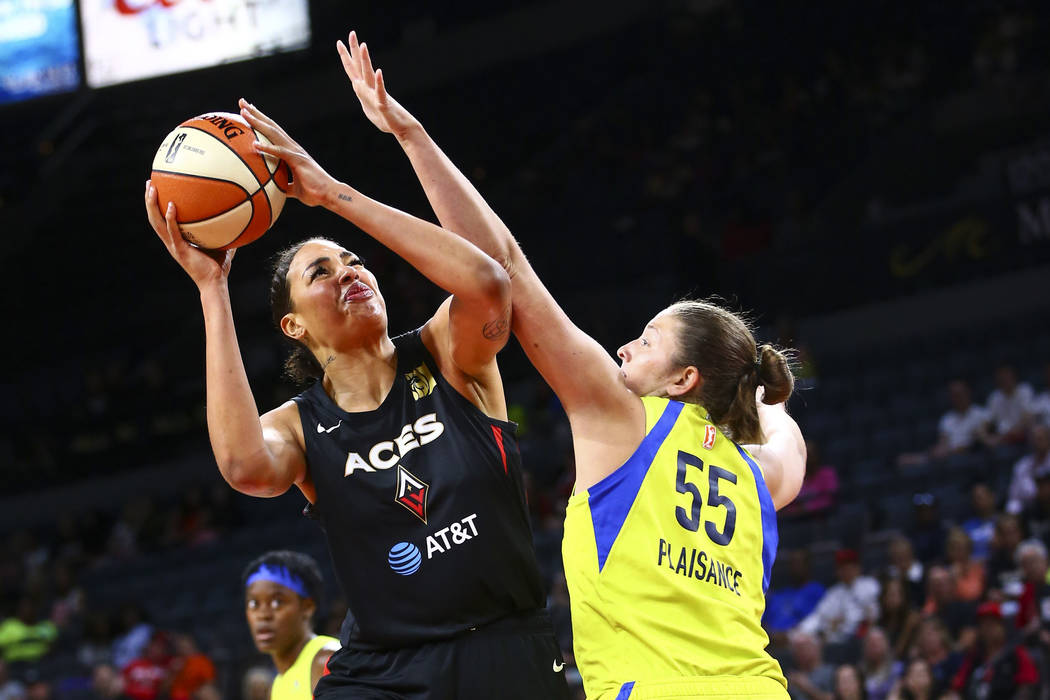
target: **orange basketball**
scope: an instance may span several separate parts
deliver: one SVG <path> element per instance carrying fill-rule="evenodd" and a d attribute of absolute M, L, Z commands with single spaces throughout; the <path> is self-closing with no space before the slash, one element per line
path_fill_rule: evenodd
<path fill-rule="evenodd" d="M 161 211 L 165 211 L 169 201 L 175 202 L 177 219 L 184 239 L 200 247 L 210 249 L 225 249 L 242 246 L 257 239 L 272 226 L 283 208 L 290 178 L 288 166 L 277 158 L 255 152 L 251 145 L 254 140 L 269 144 L 265 136 L 257 132 L 237 113 L 214 112 L 195 117 L 182 123 L 164 138 L 153 159 L 151 179 L 157 190 Z"/>

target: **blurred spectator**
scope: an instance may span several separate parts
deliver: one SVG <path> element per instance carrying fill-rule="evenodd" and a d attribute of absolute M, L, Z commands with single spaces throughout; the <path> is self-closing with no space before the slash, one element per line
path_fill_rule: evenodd
<path fill-rule="evenodd" d="M 21 683 L 14 679 L 10 678 L 7 663 L 2 659 L 0 659 L 0 700 L 21 700 L 25 695 L 26 689 Z"/>
<path fill-rule="evenodd" d="M 174 638 L 175 656 L 168 667 L 174 675 L 170 690 L 170 700 L 190 700 L 200 688 L 215 681 L 216 677 L 216 669 L 210 658 L 199 650 L 193 638 L 186 634 L 177 634 Z"/>
<path fill-rule="evenodd" d="M 241 686 L 241 696 L 243 700 L 270 700 L 270 692 L 275 674 L 273 670 L 269 668 L 256 666 L 248 669 L 243 676 Z"/>
<path fill-rule="evenodd" d="M 888 554 L 889 562 L 886 572 L 886 578 L 895 578 L 904 581 L 908 588 L 909 599 L 917 603 L 924 601 L 925 569 L 924 564 L 915 558 L 913 545 L 906 535 L 897 535 L 892 538 L 888 546 Z"/>
<path fill-rule="evenodd" d="M 833 700 L 870 700 L 874 697 L 867 690 L 867 682 L 862 671 L 852 664 L 842 664 L 836 669 L 833 690 Z"/>
<path fill-rule="evenodd" d="M 192 697 L 192 700 L 222 700 L 222 695 L 217 686 L 213 683 L 208 683 L 199 687 Z"/>
<path fill-rule="evenodd" d="M 821 634 L 826 642 L 841 643 L 853 636 L 861 624 L 874 621 L 878 616 L 879 584 L 873 577 L 862 575 L 858 553 L 850 549 L 842 549 L 835 553 L 835 569 L 838 582 L 829 589 L 821 599 L 815 610 L 800 623 L 798 629 L 813 634 Z"/>
<path fill-rule="evenodd" d="M 963 656 L 960 652 L 953 650 L 953 641 L 947 629 L 939 619 L 932 617 L 923 620 L 920 624 L 912 656 L 924 660 L 928 665 L 933 681 L 934 696 L 939 696 L 941 692 L 947 689 L 961 664 Z"/>
<path fill-rule="evenodd" d="M 959 600 L 956 596 L 956 583 L 950 568 L 939 566 L 930 567 L 927 579 L 927 589 L 926 602 L 922 611 L 924 615 L 937 618 L 948 631 L 955 642 L 954 647 L 958 649 L 966 649 L 974 640 L 974 631 L 971 625 L 974 618 L 975 607 L 973 603 Z"/>
<path fill-rule="evenodd" d="M 871 700 L 884 700 L 901 674 L 902 664 L 893 657 L 887 636 L 881 628 L 874 626 L 869 628 L 864 637 L 862 648 L 862 655 L 860 667 L 864 678 L 863 684 L 867 697 Z"/>
<path fill-rule="evenodd" d="M 790 634 L 790 642 L 794 669 L 787 674 L 789 694 L 793 700 L 832 700 L 835 670 L 833 666 L 824 662 L 821 642 L 815 635 L 801 631 L 796 631 Z"/>
<path fill-rule="evenodd" d="M 171 658 L 168 636 L 162 631 L 156 631 L 151 636 L 145 648 L 143 655 L 135 659 L 122 669 L 124 692 L 133 700 L 155 700 L 170 686 L 171 678 L 170 668 Z"/>
<path fill-rule="evenodd" d="M 1019 516 L 1011 514 L 1001 514 L 997 520 L 991 553 L 987 565 L 987 585 L 990 592 L 995 591 L 997 595 L 1016 597 L 1020 592 L 1021 575 L 1015 556 L 1017 547 L 1024 538 L 1023 528 Z"/>
<path fill-rule="evenodd" d="M 83 636 L 77 650 L 77 659 L 81 665 L 87 668 L 92 668 L 99 665 L 112 663 L 113 653 L 113 641 L 110 634 L 109 616 L 101 611 L 91 611 L 86 616 L 83 629 Z"/>
<path fill-rule="evenodd" d="M 119 616 L 121 627 L 121 633 L 112 643 L 112 653 L 113 663 L 118 669 L 122 669 L 133 660 L 141 656 L 153 633 L 153 627 L 144 618 L 144 614 L 140 607 L 133 603 L 126 603 L 120 609 Z"/>
<path fill-rule="evenodd" d="M 1032 410 L 1033 420 L 1044 425 L 1050 426 L 1050 361 L 1044 367 L 1044 390 L 1034 397 L 1032 403 Z"/>
<path fill-rule="evenodd" d="M 39 620 L 37 603 L 30 596 L 24 595 L 17 602 L 14 615 L 0 622 L 0 657 L 9 663 L 18 662 L 35 662 L 46 655 L 58 637 L 58 628 L 49 620 Z"/>
<path fill-rule="evenodd" d="M 916 555 L 924 564 L 928 564 L 940 558 L 945 550 L 946 528 L 940 516 L 939 504 L 936 497 L 931 493 L 923 492 L 913 495 L 913 505 L 912 524 L 909 535 L 914 547 Z"/>
<path fill-rule="evenodd" d="M 1041 540 L 1050 548 L 1050 469 L 1045 469 L 1035 474 L 1036 491 L 1034 500 L 1030 507 L 1025 510 L 1022 515 L 1023 524 L 1029 537 Z"/>
<path fill-rule="evenodd" d="M 967 601 L 976 601 L 982 596 L 985 586 L 985 570 L 983 564 L 972 556 L 972 545 L 970 539 L 962 528 L 952 528 L 948 534 L 946 545 L 946 555 L 947 565 L 951 571 L 955 582 L 955 597 L 960 600 Z"/>
<path fill-rule="evenodd" d="M 1037 696 L 1039 677 L 1038 669 L 1023 646 L 1009 643 L 1007 639 L 1007 627 L 998 603 L 986 602 L 977 609 L 978 627 L 978 644 L 965 658 L 952 683 L 952 687 L 968 700 L 1035 700 Z"/>
<path fill-rule="evenodd" d="M 971 540 L 973 557 L 980 561 L 984 561 L 988 558 L 995 528 L 996 504 L 995 492 L 986 481 L 978 480 L 971 485 L 971 506 L 973 515 L 964 521 L 961 526 Z"/>
<path fill-rule="evenodd" d="M 839 481 L 835 467 L 823 462 L 819 444 L 811 440 L 806 440 L 807 460 L 804 480 L 795 500 L 778 513 L 798 518 L 820 515 L 825 515 L 833 510 L 836 505 L 839 488 Z"/>
<path fill-rule="evenodd" d="M 53 688 L 50 682 L 43 679 L 37 679 L 27 683 L 26 694 L 26 700 L 50 700 L 54 697 Z"/>
<path fill-rule="evenodd" d="M 101 664 L 94 667 L 92 673 L 92 699 L 97 700 L 128 700 L 128 696 L 124 694 L 124 681 L 119 671 L 109 664 Z"/>
<path fill-rule="evenodd" d="M 61 562 L 56 562 L 51 569 L 51 579 L 53 587 L 53 598 L 50 613 L 50 620 L 61 630 L 69 626 L 76 626 L 83 611 L 83 592 L 76 583 L 72 572 L 69 566 Z"/>
<path fill-rule="evenodd" d="M 805 549 L 797 549 L 789 552 L 786 558 L 789 569 L 790 584 L 771 592 L 767 597 L 763 623 L 768 632 L 775 633 L 786 632 L 793 628 L 812 612 L 824 594 L 826 589 L 822 584 L 812 579 L 809 551 Z"/>
<path fill-rule="evenodd" d="M 929 663 L 921 658 L 914 658 L 907 665 L 903 674 L 889 694 L 888 700 L 936 700 L 934 682 Z"/>
<path fill-rule="evenodd" d="M 1023 441 L 1030 422 L 1034 393 L 1032 387 L 1026 383 L 1019 383 L 1015 369 L 1009 365 L 1002 365 L 995 370 L 995 381 L 996 389 L 989 395 L 986 406 L 989 418 L 995 430 L 995 441 L 1000 442 L 1014 443 Z"/>
<path fill-rule="evenodd" d="M 884 579 L 880 596 L 880 615 L 878 624 L 885 632 L 892 650 L 893 657 L 899 659 L 904 658 L 915 637 L 921 617 L 910 601 L 910 588 L 899 577 Z"/>
<path fill-rule="evenodd" d="M 903 466 L 920 464 L 931 458 L 938 459 L 954 454 L 968 451 L 980 444 L 987 444 L 990 439 L 987 427 L 991 418 L 987 410 L 973 403 L 971 390 L 969 384 L 959 378 L 948 383 L 947 390 L 950 407 L 949 411 L 942 415 L 938 424 L 938 442 L 925 452 L 902 454 L 897 461 Z"/>
<path fill-rule="evenodd" d="M 1018 460 L 1014 467 L 1009 489 L 1009 493 L 1006 509 L 1008 513 L 1020 513 L 1034 502 L 1036 489 L 1035 480 L 1035 473 L 1050 472 L 1050 427 L 1042 425 L 1034 425 L 1029 431 L 1029 443 L 1030 451 Z"/>
<path fill-rule="evenodd" d="M 174 516 L 174 541 L 194 546 L 201 545 L 214 540 L 218 534 L 213 525 L 209 506 L 206 502 L 203 491 L 200 487 L 194 487 L 184 491 L 179 505 Z"/>
<path fill-rule="evenodd" d="M 1044 620 L 1050 621 L 1050 573 L 1046 546 L 1040 540 L 1026 540 L 1019 545 L 1017 552 L 1018 561 L 1022 572 L 1024 589 L 1018 601 L 1019 607 L 1015 625 L 1022 629 L 1025 637 L 1034 639 Z"/>
<path fill-rule="evenodd" d="M 56 531 L 53 541 L 53 549 L 55 559 L 77 568 L 84 563 L 85 558 L 84 547 L 79 534 L 74 514 L 68 512 L 58 513 L 55 525 Z"/>

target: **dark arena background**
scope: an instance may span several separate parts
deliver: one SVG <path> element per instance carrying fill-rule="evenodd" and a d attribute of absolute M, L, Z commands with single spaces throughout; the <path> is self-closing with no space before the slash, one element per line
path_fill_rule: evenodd
<path fill-rule="evenodd" d="M 215 677 L 187 698 L 261 698 L 246 680 L 272 674 L 271 660 L 255 651 L 245 621 L 241 569 L 267 549 L 288 548 L 310 553 L 322 564 L 327 586 L 316 629 L 336 633 L 343 610 L 320 528 L 300 514 L 305 501 L 296 490 L 270 500 L 240 496 L 221 479 L 209 449 L 205 421 L 203 325 L 197 291 L 150 230 L 141 195 L 156 147 L 175 124 L 206 111 L 233 111 L 242 95 L 273 116 L 334 176 L 391 205 L 435 220 L 398 144 L 365 120 L 335 54 L 334 42 L 356 28 L 395 97 L 413 112 L 498 211 L 573 319 L 611 351 L 635 336 L 656 311 L 679 297 L 717 295 L 750 314 L 760 340 L 797 348 L 797 390 L 789 405 L 810 445 L 807 479 L 799 500 L 779 514 L 780 547 L 768 598 L 766 626 L 796 698 L 830 698 L 853 667 L 861 672 L 869 698 L 885 698 L 918 658 L 926 660 L 938 698 L 958 679 L 989 628 L 1001 623 L 1042 681 L 990 697 L 1046 697 L 1050 676 L 1050 617 L 1046 549 L 1050 542 L 1050 142 L 1050 4 L 1039 0 L 857 3 L 708 0 L 399 3 L 312 1 L 304 36 L 279 53 L 223 64 L 209 59 L 142 77 L 133 51 L 105 66 L 75 57 L 14 80 L 18 52 L 2 51 L 0 218 L 7 312 L 0 448 L 0 698 L 117 698 L 112 679 L 158 629 L 177 660 L 201 652 L 214 665 Z M 388 301 L 391 334 L 417 327 L 442 296 L 417 273 L 335 215 L 290 201 L 273 230 L 236 254 L 230 281 L 241 349 L 260 411 L 270 410 L 297 391 L 280 373 L 286 347 L 269 321 L 267 262 L 276 250 L 309 234 L 332 236 L 368 260 Z M 556 401 L 512 340 L 501 360 L 511 414 L 519 426 L 535 540 L 560 643 L 571 661 L 571 633 L 560 551 L 561 523 L 574 476 L 568 427 Z M 192 54 L 213 26 L 249 26 L 264 0 L 221 3 L 203 0 L 26 2 L 26 12 L 64 6 L 81 14 L 77 56 L 125 44 L 102 23 L 89 39 L 86 17 L 119 6 L 150 19 L 152 48 Z M 833 599 L 869 577 L 877 586 L 868 602 Z M 22 19 L 9 6 L 0 12 L 3 38 L 18 33 Z M 32 82 L 49 94 L 15 93 Z"/>

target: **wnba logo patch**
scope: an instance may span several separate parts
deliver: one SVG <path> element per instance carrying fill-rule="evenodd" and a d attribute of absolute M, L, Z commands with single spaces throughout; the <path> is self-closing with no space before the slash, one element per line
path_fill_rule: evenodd
<path fill-rule="evenodd" d="M 390 550 L 388 556 L 388 563 L 394 572 L 401 575 L 410 575 L 419 570 L 422 560 L 422 556 L 420 551 L 414 544 L 407 542 L 401 542 L 394 545 Z"/>
<path fill-rule="evenodd" d="M 704 439 L 702 443 L 702 446 L 707 449 L 713 449 L 715 443 L 717 432 L 716 428 L 712 425 L 706 425 L 705 430 Z"/>

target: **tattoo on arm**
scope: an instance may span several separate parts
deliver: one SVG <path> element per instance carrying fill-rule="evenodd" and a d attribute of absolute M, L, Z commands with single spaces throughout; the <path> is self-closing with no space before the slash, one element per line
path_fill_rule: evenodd
<path fill-rule="evenodd" d="M 511 308 L 509 307 L 503 311 L 499 318 L 484 324 L 482 331 L 484 337 L 488 340 L 497 340 L 506 335 L 509 331 L 510 325 L 509 320 Z"/>
<path fill-rule="evenodd" d="M 335 356 L 331 354 L 323 364 L 321 368 L 322 372 L 326 370 L 329 365 L 335 360 Z"/>
<path fill-rule="evenodd" d="M 352 197 L 349 195 L 344 193 L 340 193 L 337 195 L 337 199 L 349 202 L 352 201 Z"/>

